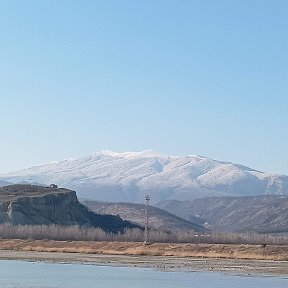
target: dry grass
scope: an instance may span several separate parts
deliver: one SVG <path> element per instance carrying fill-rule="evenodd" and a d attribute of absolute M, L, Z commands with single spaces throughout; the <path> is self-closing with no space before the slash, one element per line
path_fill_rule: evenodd
<path fill-rule="evenodd" d="M 142 242 L 105 242 L 83 241 L 64 241 L 42 240 L 20 240 L 16 239 L 12 240 L 2 240 L 0 242 L 0 250 L 32 251 L 43 252 L 77 253 L 120 255 L 142 255 L 188 257 L 214 258 L 247 259 L 270 260 L 288 260 L 288 246 L 267 245 L 265 248 L 260 245 L 212 244 L 183 244 L 161 243 L 156 243 L 144 246 Z"/>
<path fill-rule="evenodd" d="M 119 242 L 141 242 L 144 238 L 144 231 L 139 229 L 128 229 L 123 232 L 125 233 L 108 233 L 98 228 L 73 226 L 47 225 L 42 225 L 36 226 L 30 225 L 20 225 L 16 226 L 10 225 L 0 225 L 0 237 L 3 239 L 44 240 L 46 239 L 60 241 L 96 241 Z M 191 243 L 198 244 L 202 243 L 217 244 L 247 244 L 260 245 L 264 243 L 270 245 L 286 245 L 288 242 L 288 235 L 267 234 L 245 233 L 226 233 L 222 232 L 200 233 L 196 233 L 190 230 L 178 230 L 174 231 L 154 230 L 149 230 L 149 241 L 156 243 Z"/>

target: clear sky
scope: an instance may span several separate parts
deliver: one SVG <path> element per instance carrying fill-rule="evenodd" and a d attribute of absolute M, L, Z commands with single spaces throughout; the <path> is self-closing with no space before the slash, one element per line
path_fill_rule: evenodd
<path fill-rule="evenodd" d="M 284 0 L 123 0 L 44 0 L 0 0 L 0 172 L 6 172 L 49 161 L 83 156 L 105 149 L 120 151 L 136 151 L 151 149 L 164 153 L 176 155 L 195 154 L 239 163 L 264 171 L 288 174 L 288 36 L 288 1 Z"/>

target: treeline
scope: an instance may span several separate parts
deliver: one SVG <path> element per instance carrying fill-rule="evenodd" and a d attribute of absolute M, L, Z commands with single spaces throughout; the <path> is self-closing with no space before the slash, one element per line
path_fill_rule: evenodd
<path fill-rule="evenodd" d="M 42 225 L 38 226 L 22 226 L 0 225 L 0 239 L 18 239 L 41 240 L 80 241 L 107 241 L 142 242 L 144 239 L 144 231 L 139 229 L 128 229 L 123 233 L 109 233 L 97 228 L 91 228 L 76 226 Z M 193 243 L 198 244 L 202 243 L 213 244 L 237 244 L 278 245 L 283 245 L 288 244 L 288 235 L 280 235 L 278 236 L 265 234 L 247 233 L 227 233 L 221 232 L 201 233 L 197 233 L 190 231 L 174 231 L 150 230 L 148 236 L 148 241 L 151 243 Z"/>

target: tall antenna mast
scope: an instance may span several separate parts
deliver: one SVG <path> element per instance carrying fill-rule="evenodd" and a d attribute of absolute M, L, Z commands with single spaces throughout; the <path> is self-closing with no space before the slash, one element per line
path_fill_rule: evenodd
<path fill-rule="evenodd" d="M 144 245 L 147 245 L 148 243 L 148 237 L 149 221 L 149 206 L 150 196 L 148 195 L 145 196 L 146 206 L 146 216 L 145 231 L 144 238 L 145 236 L 144 241 Z"/>

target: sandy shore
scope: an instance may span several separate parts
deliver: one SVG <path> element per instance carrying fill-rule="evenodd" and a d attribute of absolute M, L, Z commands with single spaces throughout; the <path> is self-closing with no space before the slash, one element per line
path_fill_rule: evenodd
<path fill-rule="evenodd" d="M 14 260 L 37 261 L 64 263 L 77 263 L 106 266 L 107 265 L 154 268 L 169 271 L 181 270 L 188 271 L 207 271 L 226 272 L 235 274 L 256 275 L 254 274 L 275 275 L 288 275 L 288 261 L 255 260 L 229 259 L 213 259 L 203 258 L 199 259 L 187 257 L 159 256 L 145 256 L 109 255 L 105 255 L 81 253 L 68 253 L 48 252 L 22 251 L 0 250 L 0 260 Z"/>

